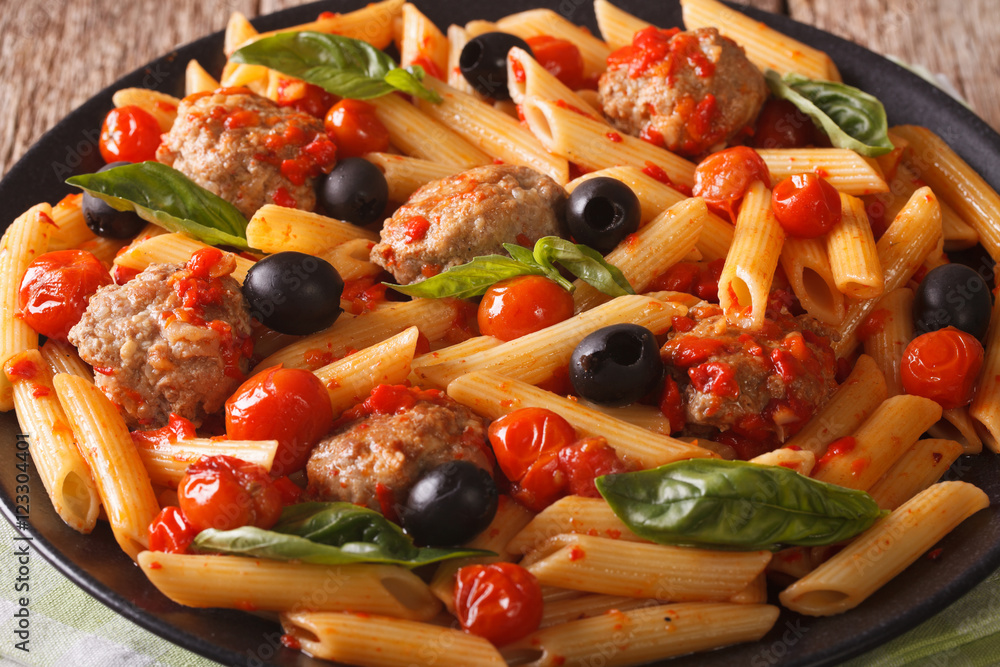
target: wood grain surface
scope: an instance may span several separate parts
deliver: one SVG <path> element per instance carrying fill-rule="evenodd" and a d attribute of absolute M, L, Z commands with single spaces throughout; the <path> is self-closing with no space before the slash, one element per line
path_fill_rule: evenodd
<path fill-rule="evenodd" d="M 117 78 L 174 47 L 224 27 L 230 13 L 239 10 L 249 17 L 272 12 L 297 3 L 293 0 L 167 0 L 169 11 L 162 0 L 0 0 L 0 174 L 4 174 L 28 147 L 65 114 Z M 969 0 L 959 3 L 948 0 L 751 0 L 745 4 L 787 14 L 885 54 L 890 54 L 947 76 L 981 116 L 996 129 L 1000 127 L 1000 23 L 996 22 L 997 0 Z"/>

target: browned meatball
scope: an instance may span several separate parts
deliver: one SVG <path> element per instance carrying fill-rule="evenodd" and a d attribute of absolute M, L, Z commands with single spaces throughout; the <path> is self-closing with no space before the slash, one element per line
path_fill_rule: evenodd
<path fill-rule="evenodd" d="M 188 96 L 180 103 L 176 120 L 157 152 L 157 160 L 180 171 L 200 185 L 230 202 L 249 218 L 263 205 L 271 203 L 313 211 L 316 202 L 314 183 L 316 175 L 333 167 L 336 149 L 326 134 L 322 121 L 293 109 L 279 106 L 268 99 L 248 92 Z"/>
<path fill-rule="evenodd" d="M 413 283 L 482 255 L 505 254 L 502 243 L 532 244 L 543 236 L 558 235 L 566 196 L 565 190 L 551 178 L 530 168 L 512 165 L 490 165 L 472 169 L 423 186 L 387 220 L 381 232 L 381 241 L 371 249 L 371 261 L 385 268 L 402 284 Z"/>
<path fill-rule="evenodd" d="M 238 283 L 227 274 L 236 266 L 232 255 L 226 254 L 212 269 L 212 276 L 195 276 L 187 268 L 169 264 L 154 264 L 123 285 L 102 286 L 91 298 L 82 319 L 69 331 L 69 340 L 77 347 L 81 358 L 95 368 L 95 383 L 122 410 L 131 426 L 154 427 L 165 426 L 171 411 L 199 425 L 207 414 L 217 412 L 249 371 L 249 314 Z"/>
<path fill-rule="evenodd" d="M 683 155 L 694 156 L 720 149 L 755 119 L 768 93 L 763 75 L 746 57 L 742 48 L 712 27 L 674 34 L 665 45 L 670 32 L 650 28 L 637 33 L 630 52 L 609 58 L 609 67 L 599 80 L 599 90 L 605 114 L 616 127 L 629 134 L 639 136 Z"/>
<path fill-rule="evenodd" d="M 392 514 L 393 505 L 405 502 L 411 487 L 429 470 L 448 461 L 466 460 L 492 473 L 492 466 L 487 454 L 486 425 L 481 418 L 439 391 L 382 385 L 373 392 L 373 397 L 347 414 L 347 421 L 313 449 L 307 465 L 309 496 L 326 501 L 347 501 Z"/>

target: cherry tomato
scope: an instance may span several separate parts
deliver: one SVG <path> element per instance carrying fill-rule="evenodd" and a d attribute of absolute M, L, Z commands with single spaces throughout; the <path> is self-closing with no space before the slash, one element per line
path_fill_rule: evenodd
<path fill-rule="evenodd" d="M 499 647 L 528 635 L 539 627 L 542 616 L 543 601 L 540 585 L 534 576 L 526 569 L 513 563 L 496 563 L 487 565 L 474 565 L 463 567 L 457 573 L 454 593 L 456 614 L 464 630 L 472 634 L 483 637 Z"/>
<path fill-rule="evenodd" d="M 750 147 L 736 146 L 709 155 L 696 167 L 693 194 L 704 199 L 709 208 L 715 212 L 735 222 L 741 201 L 747 190 L 755 180 L 763 181 L 766 186 L 770 187 L 771 181 L 769 170 L 760 155 Z"/>
<path fill-rule="evenodd" d="M 510 491 L 513 498 L 522 506 L 534 512 L 540 512 L 567 494 L 568 479 L 560 464 L 559 450 L 546 451 L 540 455 L 537 460 L 530 464 L 521 479 L 513 483 Z"/>
<path fill-rule="evenodd" d="M 523 408 L 514 411 L 492 422 L 488 430 L 488 436 L 499 466 L 509 480 L 516 482 L 524 477 L 530 466 L 546 453 L 555 452 L 576 440 L 576 432 L 569 422 L 556 413 L 543 408 Z"/>
<path fill-rule="evenodd" d="M 568 494 L 596 498 L 601 497 L 594 482 L 596 478 L 604 475 L 628 472 L 629 468 L 621 461 L 616 452 L 603 437 L 587 437 L 561 449 L 558 454 L 560 468 L 567 478 Z"/>
<path fill-rule="evenodd" d="M 526 40 L 531 49 L 535 59 L 549 72 L 556 77 L 571 90 L 578 90 L 585 87 L 584 66 L 583 59 L 578 47 L 570 41 L 546 35 L 537 35 Z"/>
<path fill-rule="evenodd" d="M 386 151 L 389 145 L 389 135 L 387 130 L 378 118 L 373 106 L 363 101 L 351 99 L 344 99 L 332 106 L 325 117 L 324 125 L 327 133 L 335 142 L 339 158 L 359 157 L 367 153 Z"/>
<path fill-rule="evenodd" d="M 901 366 L 901 378 L 904 389 L 907 393 L 935 400 L 945 409 L 960 407 L 969 403 L 973 397 L 976 380 L 983 363 L 984 350 L 981 344 L 974 336 L 953 327 L 949 327 L 920 335 L 910 342 L 905 349 Z"/>
<path fill-rule="evenodd" d="M 287 106 L 316 117 L 322 119 L 337 99 L 334 95 L 329 93 L 321 87 L 298 80 L 284 79 L 279 81 L 277 93 L 277 103 L 281 106 Z"/>
<path fill-rule="evenodd" d="M 155 159 L 156 151 L 161 141 L 161 131 L 158 121 L 150 114 L 137 106 L 130 105 L 112 109 L 106 116 L 101 129 L 99 148 L 105 162 L 126 161 L 136 163 Z"/>
<path fill-rule="evenodd" d="M 839 222 L 842 216 L 840 196 L 837 190 L 824 179 L 811 173 L 789 176 L 776 185 L 772 194 L 772 208 L 778 221 L 789 236 L 801 238 L 813 238 L 823 235 Z"/>
<path fill-rule="evenodd" d="M 185 517 L 179 507 L 169 506 L 163 508 L 158 515 L 154 518 L 149 527 L 149 550 L 171 553 L 186 553 L 191 543 L 199 532 Z"/>
<path fill-rule="evenodd" d="M 249 525 L 267 529 L 277 522 L 282 510 L 281 494 L 263 467 L 230 456 L 218 455 L 203 458 L 189 467 L 178 488 L 179 507 L 188 521 L 198 531 L 210 528 L 227 530 Z"/>
<path fill-rule="evenodd" d="M 79 321 L 87 307 L 90 298 L 99 287 L 112 284 L 111 276 L 98 259 L 91 253 L 80 250 L 71 249 L 44 253 L 31 262 L 24 274 L 19 287 L 19 317 L 39 333 L 57 340 L 66 341 L 69 330 Z"/>
<path fill-rule="evenodd" d="M 772 149 L 777 148 L 800 148 L 809 144 L 813 134 L 813 124 L 809 118 L 795 107 L 790 101 L 770 98 L 763 107 L 756 120 L 756 128 L 753 138 L 753 145 L 758 148 Z"/>
<path fill-rule="evenodd" d="M 480 332 L 507 341 L 535 332 L 565 320 L 573 315 L 574 305 L 572 294 L 544 276 L 528 275 L 507 279 L 493 285 L 485 293 L 479 307 L 477 316 Z"/>
<path fill-rule="evenodd" d="M 312 447 L 332 428 L 333 416 L 329 395 L 319 378 L 305 369 L 285 369 L 279 365 L 261 371 L 242 384 L 225 403 L 227 437 L 231 440 L 279 440 L 271 473 L 277 477 L 304 468 Z"/>

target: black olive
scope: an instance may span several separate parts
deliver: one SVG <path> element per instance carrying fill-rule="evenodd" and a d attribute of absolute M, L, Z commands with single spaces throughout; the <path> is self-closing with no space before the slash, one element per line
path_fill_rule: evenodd
<path fill-rule="evenodd" d="M 605 327 L 590 334 L 578 344 L 571 356 L 569 372 L 571 382 L 575 390 L 581 397 L 606 406 L 621 406 L 635 402 L 653 390 L 662 378 L 663 366 L 655 336 L 650 330 L 636 324 L 618 324 Z"/>
<path fill-rule="evenodd" d="M 288 251 L 270 255 L 255 263 L 248 273 L 243 285 L 242 292 L 249 305 L 252 317 L 278 332 L 295 335 L 307 335 L 327 328 L 333 324 L 341 313 L 340 300 L 344 286 L 343 280 L 335 268 L 323 259 L 302 253 Z"/>
<path fill-rule="evenodd" d="M 359 226 L 363 226 L 376 221 L 383 217 L 388 198 L 388 186 L 384 175 L 376 166 L 362 158 L 353 157 L 339 161 L 333 170 L 318 182 L 318 197 L 328 215 Z"/>
<path fill-rule="evenodd" d="M 459 67 L 465 79 L 475 90 L 484 96 L 498 100 L 511 100 L 508 88 L 507 55 L 511 48 L 518 47 L 530 53 L 531 49 L 525 41 L 514 35 L 501 32 L 492 32 L 482 34 L 468 41 L 461 52 L 459 59 Z"/>
<path fill-rule="evenodd" d="M 444 463 L 429 471 L 414 484 L 400 513 L 403 526 L 418 544 L 429 546 L 455 546 L 464 544 L 487 527 L 495 515 L 498 504 L 498 491 L 489 473 L 468 461 L 455 460 Z"/>
<path fill-rule="evenodd" d="M 82 197 L 81 208 L 87 226 L 98 236 L 119 239 L 132 238 L 147 224 L 133 211 L 118 211 L 101 199 L 85 192 Z M 98 170 L 98 173 L 120 166 L 132 164 L 126 161 L 117 161 L 108 164 Z"/>
<path fill-rule="evenodd" d="M 607 254 L 619 244 L 625 237 L 638 229 L 641 216 L 641 206 L 638 198 L 628 185 L 616 179 L 605 177 L 597 177 L 583 182 L 569 195 L 566 211 L 566 220 L 570 233 L 577 242 L 591 247 L 603 254 Z"/>
<path fill-rule="evenodd" d="M 913 308 L 915 335 L 921 334 L 952 326 L 983 340 L 988 329 L 992 304 L 989 289 L 982 277 L 972 268 L 958 264 L 948 264 L 935 268 L 926 274 L 915 294 Z"/>

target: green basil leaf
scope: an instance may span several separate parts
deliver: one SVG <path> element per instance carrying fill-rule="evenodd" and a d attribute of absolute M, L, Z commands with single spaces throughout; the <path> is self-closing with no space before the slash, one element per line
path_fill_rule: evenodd
<path fill-rule="evenodd" d="M 66 183 L 78 187 L 103 200 L 116 209 L 123 211 L 133 210 L 143 219 L 175 232 L 182 232 L 211 245 L 226 245 L 248 250 L 246 235 L 247 221 L 235 206 L 195 183 L 179 171 L 158 162 L 148 161 L 140 163 L 120 166 L 103 172 L 79 175 L 67 179 Z"/>
<path fill-rule="evenodd" d="M 504 243 L 503 246 L 513 259 L 526 265 L 535 267 L 544 270 L 546 268 L 537 263 L 531 250 L 522 246 L 516 244 Z"/>
<path fill-rule="evenodd" d="M 571 293 L 575 290 L 575 286 L 568 280 L 564 278 L 557 268 L 550 262 L 540 263 L 536 257 L 534 252 L 516 244 L 504 243 L 503 246 L 511 256 L 521 262 L 530 266 L 538 267 L 546 277 L 559 285 Z M 537 250 L 538 242 L 536 242 L 535 250 Z"/>
<path fill-rule="evenodd" d="M 600 253 L 590 247 L 580 244 L 576 244 L 556 236 L 547 236 L 536 242 L 533 255 L 542 266 L 552 266 L 556 261 L 577 277 L 601 292 L 614 297 L 636 293 L 619 269 L 608 263 Z"/>
<path fill-rule="evenodd" d="M 282 33 L 260 39 L 238 49 L 230 58 L 233 62 L 265 66 L 315 85 L 341 97 L 364 100 L 382 96 L 398 90 L 419 96 L 432 102 L 441 102 L 441 96 L 421 85 L 422 69 L 405 70 L 397 67 L 395 61 L 383 52 L 364 41 L 325 33 L 302 31 Z"/>
<path fill-rule="evenodd" d="M 783 77 L 773 70 L 768 70 L 764 76 L 774 96 L 789 101 L 821 126 L 835 146 L 852 150 L 863 156 L 873 157 L 890 152 L 894 148 L 887 134 L 888 128 L 886 114 L 882 103 L 875 97 L 858 89 L 841 83 L 813 80 L 791 72 Z"/>
<path fill-rule="evenodd" d="M 524 264 L 514 259 L 500 255 L 487 255 L 474 258 L 471 262 L 451 268 L 435 276 L 426 279 L 420 282 L 407 285 L 385 284 L 389 287 L 405 294 L 416 297 L 433 298 L 453 297 L 466 298 L 481 296 L 491 285 L 502 280 L 522 275 L 546 275 L 542 268 Z"/>
<path fill-rule="evenodd" d="M 649 470 L 599 477 L 595 484 L 617 516 L 636 534 L 657 543 L 737 550 L 776 550 L 784 546 L 824 546 L 851 538 L 865 530 L 885 514 L 867 493 L 817 481 L 780 466 L 765 466 L 744 462 L 713 459 L 690 459 Z"/>

